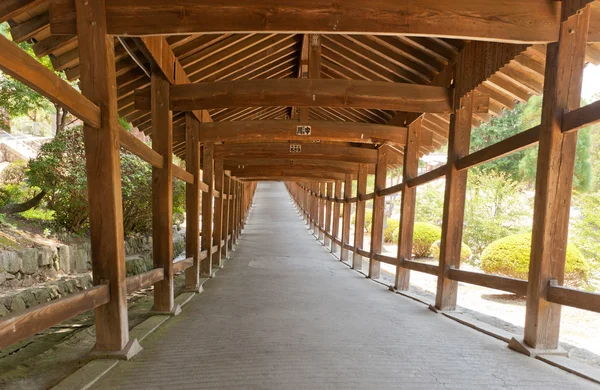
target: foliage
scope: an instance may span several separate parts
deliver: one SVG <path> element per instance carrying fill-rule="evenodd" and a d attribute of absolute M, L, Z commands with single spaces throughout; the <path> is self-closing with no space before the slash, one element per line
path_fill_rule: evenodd
<path fill-rule="evenodd" d="M 578 197 L 575 202 L 578 209 L 581 215 L 574 223 L 574 233 L 571 238 L 587 258 L 593 260 L 598 264 L 600 263 L 600 212 L 600 193 L 592 193 L 590 194 L 584 194 Z"/>
<path fill-rule="evenodd" d="M 54 221 L 54 211 L 41 208 L 33 208 L 19 214 L 22 217 L 28 220 L 35 221 L 33 220 L 42 221 Z"/>
<path fill-rule="evenodd" d="M 33 188 L 29 187 L 26 183 L 23 182 L 15 184 L 10 183 L 0 186 L 0 208 L 10 204 L 16 204 L 25 202 L 35 196 L 39 192 L 39 188 Z"/>
<path fill-rule="evenodd" d="M 526 280 L 528 277 L 531 248 L 531 234 L 525 233 L 505 237 L 495 241 L 485 248 L 482 255 L 481 260 L 482 269 L 488 273 L 512 277 Z M 575 286 L 586 284 L 590 275 L 590 268 L 588 262 L 575 245 L 569 243 L 567 247 L 565 273 L 565 284 Z"/>
<path fill-rule="evenodd" d="M 441 225 L 442 221 L 444 197 L 445 185 L 445 179 L 437 180 L 418 187 L 417 191 L 415 211 L 415 220 L 421 222 L 428 222 L 437 225 Z"/>
<path fill-rule="evenodd" d="M 463 240 L 472 248 L 476 255 L 480 255 L 484 248 L 494 240 L 508 235 L 522 232 L 531 227 L 532 207 L 532 199 L 527 196 L 525 184 L 507 178 L 505 174 L 492 171 L 486 172 L 470 172 L 467 187 L 465 206 Z"/>
<path fill-rule="evenodd" d="M 371 230 L 373 216 L 372 214 L 372 210 L 366 210 L 365 212 L 364 223 L 366 232 L 370 232 Z"/>
<path fill-rule="evenodd" d="M 472 252 L 468 245 L 467 245 L 463 242 L 461 245 L 461 252 L 460 254 L 461 262 L 464 262 L 470 259 L 472 255 Z M 434 258 L 439 260 L 440 252 L 440 248 L 441 240 L 436 240 L 432 245 L 430 249 L 431 255 Z"/>
<path fill-rule="evenodd" d="M 387 226 L 384 230 L 384 242 L 393 243 L 397 243 L 398 240 L 399 226 L 400 223 L 398 218 L 388 218 L 387 221 Z"/>
<path fill-rule="evenodd" d="M 27 162 L 23 160 L 17 160 L 5 168 L 0 175 L 0 183 L 7 184 L 18 184 L 25 181 L 26 178 Z"/>
<path fill-rule="evenodd" d="M 86 173 L 83 134 L 80 126 L 66 128 L 58 134 L 53 141 L 43 145 L 38 156 L 30 161 L 27 175 L 30 183 L 47 191 L 49 195 L 48 207 L 55 212 L 54 216 L 56 224 L 60 227 L 72 232 L 80 233 L 85 231 L 88 227 L 87 177 Z M 122 185 L 124 230 L 126 234 L 138 232 L 148 232 L 152 226 L 152 168 L 136 156 L 128 152 L 122 151 L 120 160 Z M 184 191 L 185 184 L 176 184 L 174 191 L 174 209 L 179 219 L 185 202 L 185 196 L 180 194 Z"/>
<path fill-rule="evenodd" d="M 413 245 L 412 250 L 414 257 L 426 257 L 430 255 L 430 249 L 433 243 L 437 240 L 441 240 L 441 229 L 437 226 L 433 225 L 429 223 L 418 222 L 414 224 L 413 241 Z"/>

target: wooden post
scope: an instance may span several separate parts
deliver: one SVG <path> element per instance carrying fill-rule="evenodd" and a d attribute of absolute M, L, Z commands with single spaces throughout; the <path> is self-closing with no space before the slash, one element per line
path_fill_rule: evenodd
<path fill-rule="evenodd" d="M 332 209 L 332 201 L 326 199 L 325 204 L 325 222 L 324 226 L 325 230 L 324 245 L 328 246 L 333 243 L 327 235 L 332 233 L 331 229 Z M 333 197 L 333 183 L 329 181 L 326 185 L 327 197 L 329 198 Z"/>
<path fill-rule="evenodd" d="M 230 218 L 229 229 L 231 237 L 230 246 L 229 250 L 233 250 L 233 245 L 237 242 L 235 236 L 237 231 L 235 225 L 236 211 L 236 207 L 235 207 L 238 195 L 237 186 L 237 180 L 231 178 L 232 182 L 231 183 L 231 190 L 232 196 L 231 205 Z"/>
<path fill-rule="evenodd" d="M 458 282 L 448 279 L 447 274 L 450 267 L 459 268 L 462 237 L 467 178 L 468 170 L 458 171 L 456 165 L 458 159 L 469 154 L 470 141 L 473 113 L 473 96 L 471 92 L 461 99 L 456 113 L 451 115 L 451 122 L 448 146 L 448 167 L 446 177 L 446 181 L 440 249 L 439 271 L 437 287 L 435 307 L 440 310 L 454 310 L 456 306 Z M 457 70 L 456 79 L 458 83 L 465 75 L 459 75 Z"/>
<path fill-rule="evenodd" d="M 204 143 L 203 148 L 203 181 L 208 187 L 208 191 L 202 193 L 202 237 L 201 246 L 202 250 L 207 250 L 207 258 L 202 261 L 200 271 L 202 276 L 213 277 L 212 266 L 212 244 L 213 204 L 213 191 L 214 187 L 213 172 L 213 168 L 214 162 L 213 158 L 214 154 L 214 143 Z"/>
<path fill-rule="evenodd" d="M 371 255 L 368 274 L 369 278 L 378 279 L 380 276 L 380 262 L 375 260 L 373 257 L 374 254 L 380 254 L 383 247 L 383 234 L 384 218 L 385 196 L 378 196 L 378 191 L 384 189 L 386 186 L 387 158 L 388 150 L 386 146 L 383 146 L 378 149 L 378 154 L 376 167 L 374 191 L 375 195 L 373 203 L 372 225 L 371 234 L 371 247 L 370 251 Z"/>
<path fill-rule="evenodd" d="M 186 113 L 186 170 L 194 176 L 194 184 L 186 183 L 186 258 L 193 258 L 194 265 L 186 270 L 186 289 L 192 291 L 200 291 L 201 287 L 199 279 L 200 269 L 200 260 L 199 256 L 200 248 L 200 198 L 201 194 L 200 185 L 200 145 L 197 138 L 197 130 L 199 122 L 192 114 Z"/>
<path fill-rule="evenodd" d="M 563 1 L 559 39 L 558 43 L 550 43 L 547 47 L 545 77 L 537 168 L 533 223 L 532 246 L 528 285 L 524 339 L 529 346 L 539 349 L 553 349 L 558 347 L 561 310 L 561 305 L 548 302 L 546 298 L 548 286 L 551 279 L 557 279 L 559 286 L 563 284 L 568 234 L 569 216 L 577 139 L 577 131 L 562 134 L 562 119 L 566 113 L 579 107 L 587 38 L 590 15 L 590 5 L 577 12 L 569 7 L 579 3 Z"/>
<path fill-rule="evenodd" d="M 399 228 L 398 246 L 397 259 L 412 259 L 412 247 L 414 226 L 416 194 L 417 188 L 415 187 L 410 188 L 405 185 L 401 197 L 401 210 Z M 404 151 L 403 180 L 405 184 L 411 179 L 418 175 L 418 167 L 420 140 L 422 117 L 420 117 L 408 126 L 408 139 Z M 410 270 L 400 266 L 396 267 L 395 286 L 396 290 L 408 290 L 410 283 Z"/>
<path fill-rule="evenodd" d="M 223 185 L 224 177 L 223 160 L 218 160 L 214 162 L 215 172 L 215 189 L 219 192 L 219 196 L 214 199 L 214 220 L 213 243 L 217 246 L 218 250 L 212 257 L 213 266 L 217 268 L 222 268 L 222 263 L 221 254 L 222 246 L 221 242 L 222 238 L 223 216 Z"/>
<path fill-rule="evenodd" d="M 331 243 L 331 252 L 334 253 L 337 251 L 337 244 L 335 240 L 337 239 L 339 231 L 340 219 L 340 208 L 341 204 L 337 201 L 333 203 L 333 214 L 332 233 L 333 239 Z M 340 200 L 342 193 L 342 181 L 338 179 L 335 183 L 335 192 L 334 196 L 336 200 Z"/>
<path fill-rule="evenodd" d="M 225 241 L 223 246 L 221 255 L 225 258 L 229 258 L 229 243 L 228 239 L 229 235 L 229 224 L 230 202 L 230 198 L 231 178 L 228 174 L 224 178 L 223 192 L 227 198 L 223 200 L 223 217 L 222 236 Z"/>
<path fill-rule="evenodd" d="M 340 261 L 348 261 L 348 249 L 344 248 L 344 244 L 350 244 L 350 230 L 351 214 L 352 204 L 348 201 L 352 196 L 352 177 L 350 173 L 345 173 L 344 190 L 344 201 L 342 223 L 342 240 L 341 238 L 342 246 L 340 252 Z"/>
<path fill-rule="evenodd" d="M 106 35 L 105 5 L 103 0 L 76 0 L 78 38 L 81 45 L 79 49 L 81 77 L 80 86 L 83 95 L 101 108 L 102 124 L 101 128 L 93 128 L 86 124 L 83 129 L 86 154 L 92 271 L 94 284 L 98 285 L 108 282 L 110 290 L 110 302 L 95 309 L 96 339 L 96 351 L 120 351 L 129 357 L 141 349 L 135 339 L 130 343 L 127 312 L 126 283 L 121 182 L 119 152 L 119 137 L 114 48 L 114 40 Z"/>
<path fill-rule="evenodd" d="M 359 164 L 357 186 L 357 197 L 355 217 L 355 239 L 354 241 L 355 251 L 353 255 L 353 261 L 352 268 L 360 270 L 362 269 L 362 256 L 357 253 L 358 249 L 362 249 L 364 242 L 364 237 L 365 207 L 366 206 L 365 201 L 360 199 L 364 195 L 366 194 L 367 180 L 367 164 Z"/>
<path fill-rule="evenodd" d="M 173 194 L 172 183 L 172 114 L 169 108 L 169 94 L 170 84 L 167 79 L 158 69 L 154 69 L 151 78 L 152 100 L 152 148 L 163 156 L 163 168 L 152 167 L 152 224 L 153 246 L 153 260 L 155 268 L 164 268 L 164 279 L 154 284 L 154 311 L 178 313 L 174 308 L 173 263 L 172 218 L 172 198 Z"/>
<path fill-rule="evenodd" d="M 240 182 L 238 183 L 239 191 L 239 198 L 237 204 L 237 215 L 236 213 L 237 219 L 236 223 L 237 231 L 236 229 L 238 239 L 241 235 L 242 226 L 241 222 L 242 218 L 242 207 L 244 196 L 244 185 Z"/>
<path fill-rule="evenodd" d="M 323 233 L 325 226 L 325 199 L 323 198 L 326 194 L 326 183 L 319 183 L 319 197 L 318 201 L 319 205 L 318 210 L 318 240 L 324 242 L 324 233 Z"/>

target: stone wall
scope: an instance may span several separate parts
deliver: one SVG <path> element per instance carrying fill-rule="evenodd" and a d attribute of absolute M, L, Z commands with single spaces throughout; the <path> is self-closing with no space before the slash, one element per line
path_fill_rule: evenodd
<path fill-rule="evenodd" d="M 55 278 L 60 274 L 72 274 L 89 272 L 91 268 L 91 250 L 89 240 L 80 244 L 49 246 L 34 248 L 25 248 L 18 251 L 0 251 L 0 286 L 9 287 L 27 287 L 46 280 Z M 152 238 L 142 235 L 125 238 L 125 247 L 128 275 L 140 273 L 141 269 L 148 270 L 152 268 Z M 185 250 L 185 233 L 174 228 L 173 234 L 174 244 L 174 258 Z"/>

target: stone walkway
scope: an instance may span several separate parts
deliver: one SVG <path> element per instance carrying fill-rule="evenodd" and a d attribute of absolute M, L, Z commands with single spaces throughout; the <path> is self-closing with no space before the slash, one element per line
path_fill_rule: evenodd
<path fill-rule="evenodd" d="M 203 389 L 226 388 L 266 389 L 347 389 L 351 388 L 440 389 L 576 389 L 599 388 L 590 382 L 507 349 L 506 344 L 432 312 L 424 305 L 390 292 L 384 287 L 367 279 L 335 260 L 307 231 L 282 183 L 261 183 L 257 191 L 253 210 L 239 245 L 224 269 L 205 285 L 205 291 L 185 307 L 183 313 L 169 321 L 144 341 L 144 350 L 131 361 L 122 363 L 97 383 L 95 388 L 142 389 Z"/>

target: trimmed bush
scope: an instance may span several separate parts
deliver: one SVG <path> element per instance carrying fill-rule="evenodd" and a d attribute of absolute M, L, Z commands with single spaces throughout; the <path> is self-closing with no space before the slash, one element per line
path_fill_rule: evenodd
<path fill-rule="evenodd" d="M 481 259 L 481 265 L 483 270 L 488 273 L 512 277 L 526 280 L 528 277 L 531 247 L 531 234 L 525 233 L 504 237 L 493 242 L 484 249 Z M 565 273 L 565 284 L 573 286 L 577 286 L 583 284 L 587 284 L 590 273 L 590 269 L 589 264 L 577 247 L 570 243 L 567 246 Z"/>
<path fill-rule="evenodd" d="M 462 243 L 461 248 L 461 252 L 460 256 L 461 258 L 461 262 L 465 262 L 466 261 L 472 256 L 472 252 L 469 246 L 464 243 Z M 432 245 L 430 249 L 431 256 L 439 260 L 440 252 L 440 246 L 441 240 L 436 240 Z"/>
<path fill-rule="evenodd" d="M 371 232 L 372 222 L 373 217 L 372 216 L 372 211 L 370 210 L 366 210 L 365 213 L 365 220 L 364 225 L 366 232 Z"/>
<path fill-rule="evenodd" d="M 384 242 L 393 243 L 397 243 L 398 239 L 399 229 L 399 220 L 396 218 L 388 218 L 387 221 L 387 226 L 384 230 Z"/>
<path fill-rule="evenodd" d="M 413 243 L 412 252 L 415 257 L 428 257 L 430 254 L 430 249 L 433 243 L 437 240 L 441 240 L 441 228 L 432 224 L 428 223 L 420 222 L 414 223 Z"/>

